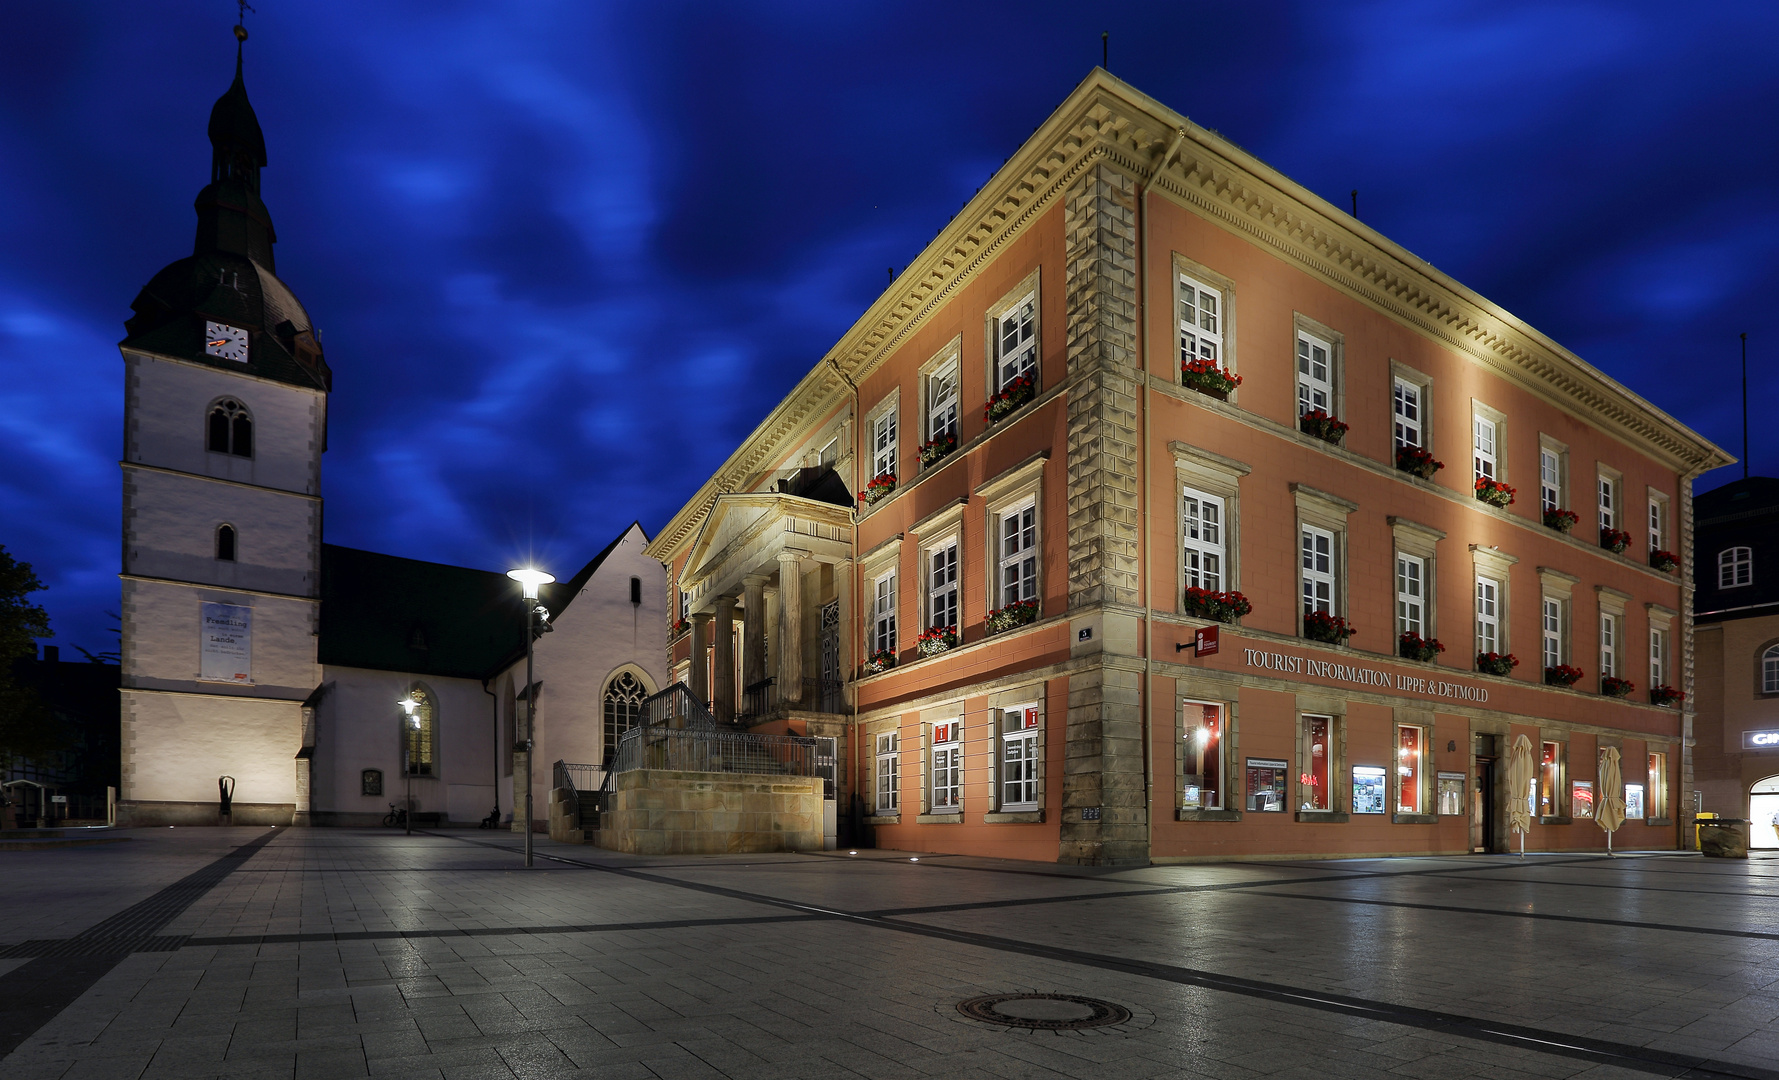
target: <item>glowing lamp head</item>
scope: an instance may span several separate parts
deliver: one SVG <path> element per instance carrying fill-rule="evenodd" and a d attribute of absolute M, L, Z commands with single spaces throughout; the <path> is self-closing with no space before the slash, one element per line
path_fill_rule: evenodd
<path fill-rule="evenodd" d="M 556 579 L 551 574 L 532 568 L 508 570 L 507 576 L 520 583 L 523 589 L 523 595 L 525 599 L 534 600 L 538 598 L 538 588 L 543 584 L 553 583 Z"/>

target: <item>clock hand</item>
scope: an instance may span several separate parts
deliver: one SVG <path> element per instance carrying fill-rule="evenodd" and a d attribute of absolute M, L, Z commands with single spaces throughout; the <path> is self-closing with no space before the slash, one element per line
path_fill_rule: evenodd
<path fill-rule="evenodd" d="M 221 346 L 228 343 L 228 339 L 221 339 L 208 342 L 209 346 Z"/>

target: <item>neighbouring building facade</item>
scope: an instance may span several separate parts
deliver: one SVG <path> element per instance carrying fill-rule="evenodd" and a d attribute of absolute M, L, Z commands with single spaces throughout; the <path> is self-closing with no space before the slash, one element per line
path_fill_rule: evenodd
<path fill-rule="evenodd" d="M 1697 627 L 1695 789 L 1700 792 L 1704 810 L 1750 821 L 1750 847 L 1779 849 L 1779 574 L 1779 478 L 1745 477 L 1699 496 L 1696 502 L 1695 604 Z"/>
<path fill-rule="evenodd" d="M 211 182 L 196 199 L 199 222 L 194 253 L 163 268 L 138 295 L 121 349 L 126 370 L 123 494 L 120 823 L 215 824 L 220 818 L 219 778 L 233 783 L 232 824 L 375 824 L 402 802 L 439 824 L 488 821 L 525 829 L 523 777 L 531 754 L 536 828 L 541 828 L 554 759 L 593 764 L 666 680 L 661 628 L 666 615 L 664 570 L 643 551 L 649 538 L 633 523 L 575 575 L 541 590 L 555 630 L 539 639 L 536 686 L 525 688 L 525 613 L 517 584 L 504 575 L 323 544 L 321 470 L 332 376 L 305 308 L 274 272 L 272 223 L 259 191 L 266 144 L 244 87 L 239 52 L 235 80 L 210 114 Z"/>
<path fill-rule="evenodd" d="M 1675 848 L 1689 832 L 1692 661 L 1691 480 L 1729 457 L 1578 357 L 1214 133 L 1097 69 L 1066 100 L 662 529 L 648 550 L 669 567 L 669 664 L 722 720 L 835 740 L 837 797 L 885 847 L 1095 864 L 1508 849 L 1506 756 L 1523 734 L 1538 760 L 1528 850 L 1600 850 L 1606 838 L 1590 819 L 1600 753 L 1619 748 L 1630 807 L 1616 848 Z"/>

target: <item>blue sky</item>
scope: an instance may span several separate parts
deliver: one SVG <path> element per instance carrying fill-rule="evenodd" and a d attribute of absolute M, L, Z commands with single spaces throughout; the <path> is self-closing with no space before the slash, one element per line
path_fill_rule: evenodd
<path fill-rule="evenodd" d="M 319 325 L 336 380 L 324 473 L 328 541 L 496 570 L 528 555 L 570 573 L 634 518 L 653 533 L 980 185 L 1100 59 L 1100 31 L 1110 31 L 1112 72 L 1255 153 L 1340 206 L 1357 187 L 1363 219 L 1733 451 L 1740 451 L 1737 332 L 1749 332 L 1754 472 L 1775 473 L 1779 452 L 1758 407 L 1779 389 L 1772 297 L 1779 293 L 1777 6 L 1766 4 L 1549 3 L 923 4 L 263 3 L 248 17 L 247 84 L 269 144 L 262 191 L 279 230 L 278 268 Z M 134 295 L 159 267 L 190 252 L 194 197 L 208 177 L 207 111 L 233 75 L 232 2 L 15 5 L 0 40 L 0 544 L 38 568 L 59 643 L 105 649 L 118 594 L 122 365 L 115 347 Z"/>

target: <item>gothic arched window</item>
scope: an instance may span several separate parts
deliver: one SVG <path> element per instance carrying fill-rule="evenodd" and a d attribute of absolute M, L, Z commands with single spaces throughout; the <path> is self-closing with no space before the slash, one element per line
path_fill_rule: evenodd
<path fill-rule="evenodd" d="M 236 561 L 236 530 L 230 525 L 224 524 L 217 527 L 215 541 L 216 559 L 220 561 Z"/>
<path fill-rule="evenodd" d="M 604 751 L 603 763 L 611 760 L 616 751 L 619 737 L 638 723 L 642 704 L 648 695 L 646 689 L 632 672 L 621 672 L 609 682 L 603 695 Z"/>
<path fill-rule="evenodd" d="M 412 707 L 404 706 L 403 725 L 404 765 L 410 775 L 421 776 L 435 776 L 436 754 L 436 710 L 433 698 L 424 688 L 416 686 L 409 692 L 408 701 Z"/>
<path fill-rule="evenodd" d="M 243 405 L 233 399 L 222 399 L 213 406 L 208 418 L 207 435 L 207 447 L 209 451 L 244 457 L 252 457 L 252 419 Z"/>

